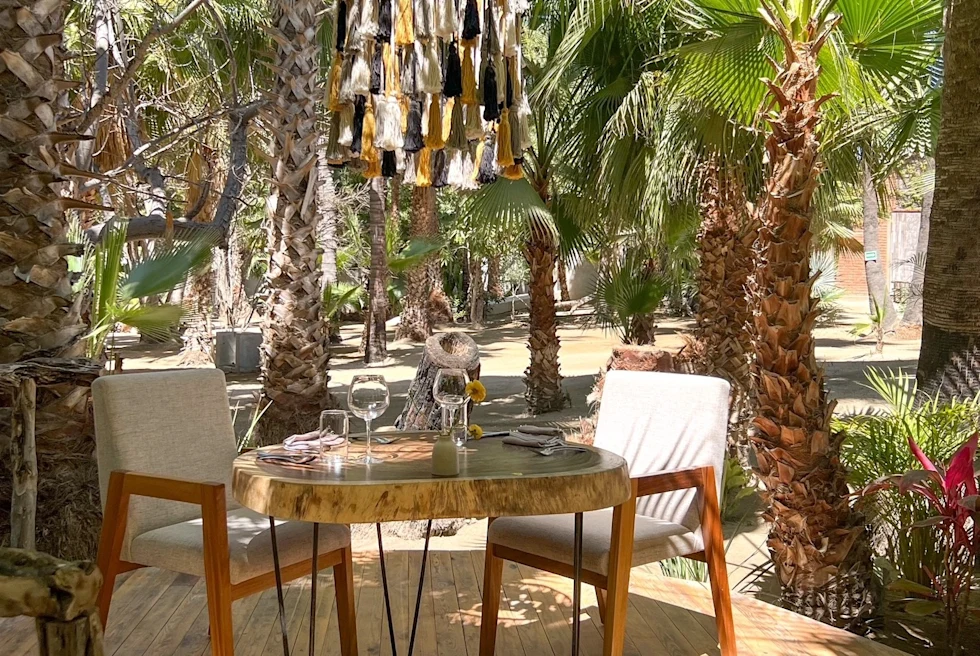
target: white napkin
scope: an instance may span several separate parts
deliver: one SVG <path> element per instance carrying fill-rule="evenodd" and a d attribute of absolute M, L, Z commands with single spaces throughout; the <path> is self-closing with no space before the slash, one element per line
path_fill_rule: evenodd
<path fill-rule="evenodd" d="M 324 434 L 322 437 L 320 431 L 312 431 L 304 434 L 292 435 L 284 440 L 283 446 L 286 451 L 319 451 L 321 447 L 325 449 L 341 445 L 346 441 L 344 437 L 331 433 Z"/>
<path fill-rule="evenodd" d="M 503 443 L 518 446 L 534 448 L 544 448 L 560 446 L 564 446 L 564 441 L 560 438 L 529 435 L 517 433 L 503 439 Z"/>
<path fill-rule="evenodd" d="M 554 427 L 542 427 L 530 425 L 523 425 L 518 427 L 518 432 L 530 435 L 549 436 L 560 437 L 562 433 L 561 429 Z"/>

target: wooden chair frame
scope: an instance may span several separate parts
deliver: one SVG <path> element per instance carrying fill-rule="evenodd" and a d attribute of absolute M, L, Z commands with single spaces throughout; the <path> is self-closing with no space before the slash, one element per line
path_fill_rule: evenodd
<path fill-rule="evenodd" d="M 233 601 L 275 586 L 275 575 L 272 571 L 235 584 L 231 584 L 230 575 L 225 484 L 196 481 L 123 471 L 113 471 L 110 478 L 98 554 L 98 565 L 103 574 L 104 582 L 98 600 L 99 612 L 106 626 L 115 579 L 119 574 L 144 567 L 140 564 L 124 561 L 120 557 L 128 519 L 129 501 L 132 496 L 142 496 L 194 504 L 202 507 L 203 551 L 212 656 L 232 656 L 234 652 L 231 605 Z M 318 569 L 333 567 L 342 656 L 355 656 L 357 652 L 352 552 L 349 546 L 318 556 Z M 312 567 L 312 558 L 284 567 L 281 571 L 284 582 L 309 574 Z"/>
<path fill-rule="evenodd" d="M 632 479 L 632 494 L 626 502 L 613 509 L 609 575 L 583 569 L 582 581 L 596 588 L 601 619 L 604 625 L 603 656 L 619 656 L 624 648 L 637 499 L 654 494 L 696 488 L 698 492 L 704 550 L 685 557 L 707 563 L 721 656 L 736 656 L 737 652 L 718 498 L 716 488 L 714 467 L 706 466 L 659 473 Z M 488 539 L 485 564 L 480 644 L 480 656 L 494 655 L 504 559 L 573 579 L 573 567 L 565 563 L 508 547 L 490 544 Z"/>

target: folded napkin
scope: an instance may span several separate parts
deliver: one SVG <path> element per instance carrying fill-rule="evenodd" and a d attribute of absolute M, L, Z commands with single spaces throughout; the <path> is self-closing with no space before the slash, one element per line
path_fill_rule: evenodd
<path fill-rule="evenodd" d="M 533 448 L 547 448 L 551 447 L 564 446 L 564 441 L 558 437 L 551 437 L 528 435 L 518 433 L 504 438 L 502 443 L 518 446 Z"/>
<path fill-rule="evenodd" d="M 302 434 L 293 435 L 285 439 L 283 445 L 284 449 L 288 451 L 319 451 L 321 447 L 325 449 L 341 445 L 347 440 L 342 436 L 331 433 L 321 434 L 318 430 Z"/>
<path fill-rule="evenodd" d="M 542 427 L 530 425 L 523 425 L 518 427 L 518 432 L 530 435 L 551 436 L 560 437 L 562 433 L 561 429 L 554 427 Z"/>

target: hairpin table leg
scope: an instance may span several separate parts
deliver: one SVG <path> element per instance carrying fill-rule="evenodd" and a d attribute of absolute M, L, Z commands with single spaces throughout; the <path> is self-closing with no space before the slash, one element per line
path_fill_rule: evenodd
<path fill-rule="evenodd" d="M 275 579 L 276 581 L 280 626 L 282 636 L 283 650 L 284 656 L 289 656 L 289 650 L 287 629 L 284 611 L 284 601 L 282 580 L 276 535 L 275 519 L 269 515 L 273 558 Z"/>
<path fill-rule="evenodd" d="M 432 524 L 431 518 L 427 523 L 424 547 L 422 559 L 413 622 L 408 651 L 408 656 L 412 656 L 420 611 L 426 567 L 427 557 Z"/>
<path fill-rule="evenodd" d="M 377 537 L 378 542 L 384 599 L 387 617 L 392 656 L 397 656 L 397 650 L 392 615 L 386 569 L 381 527 L 381 523 L 376 523 Z"/>
<path fill-rule="evenodd" d="M 309 644 L 309 652 L 310 656 L 315 656 L 316 610 L 316 606 L 318 575 L 318 542 L 319 524 L 314 522 L 313 527 L 312 545 L 313 547 L 312 562 L 311 585 L 310 627 Z"/>
<path fill-rule="evenodd" d="M 572 656 L 579 656 L 581 609 L 581 597 L 583 534 L 583 513 L 575 513 L 573 563 L 574 576 L 573 583 L 573 615 Z"/>

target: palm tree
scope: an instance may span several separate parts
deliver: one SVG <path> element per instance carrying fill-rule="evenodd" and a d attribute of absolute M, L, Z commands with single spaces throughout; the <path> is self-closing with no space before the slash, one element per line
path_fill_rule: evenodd
<path fill-rule="evenodd" d="M 917 371 L 918 388 L 929 392 L 939 391 L 946 396 L 971 396 L 980 391 L 980 300 L 980 253 L 976 217 L 976 200 L 980 191 L 980 98 L 976 92 L 980 55 L 974 41 L 980 27 L 980 13 L 974 3 L 953 0 L 948 4 L 947 31 L 943 50 L 944 72 L 940 125 L 935 161 L 936 181 L 923 284 L 923 332 Z"/>
<path fill-rule="evenodd" d="M 368 304 L 366 309 L 364 351 L 364 362 L 370 364 L 384 361 L 387 356 L 386 325 L 388 310 L 388 276 L 386 214 L 385 206 L 386 190 L 385 178 L 376 177 L 369 180 L 370 263 L 368 285 Z"/>
<path fill-rule="evenodd" d="M 432 255 L 406 273 L 406 291 L 399 323 L 396 333 L 396 339 L 407 339 L 418 342 L 425 341 L 432 333 L 432 321 L 430 309 L 430 296 L 435 290 L 436 280 L 439 276 L 438 259 Z M 438 216 L 436 210 L 436 190 L 430 186 L 416 186 L 412 188 L 410 237 L 421 239 L 437 239 L 439 231 Z"/>
<path fill-rule="evenodd" d="M 320 96 L 318 69 L 319 49 L 316 34 L 320 19 L 315 2 L 304 0 L 280 0 L 274 4 L 275 14 L 271 35 L 275 42 L 277 53 L 273 100 L 267 118 L 273 138 L 276 161 L 272 178 L 274 206 L 269 219 L 268 240 L 270 259 L 267 281 L 270 292 L 263 328 L 262 365 L 263 395 L 274 403 L 262 417 L 262 441 L 281 441 L 283 435 L 311 430 L 317 424 L 319 412 L 328 406 L 328 332 L 320 311 L 322 269 L 318 262 L 317 235 L 318 217 L 313 199 L 316 192 L 317 103 Z"/>

